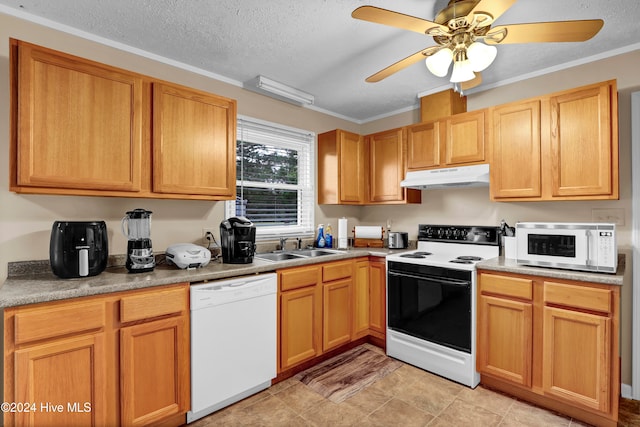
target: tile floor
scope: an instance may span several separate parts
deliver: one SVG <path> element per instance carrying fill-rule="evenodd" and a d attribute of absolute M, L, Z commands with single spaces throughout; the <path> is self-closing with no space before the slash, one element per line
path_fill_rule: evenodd
<path fill-rule="evenodd" d="M 521 426 L 543 427 L 564 426 L 585 426 L 585 424 L 486 389 L 480 386 L 473 390 L 406 364 L 395 371 L 341 403 L 336 404 L 322 397 L 294 378 L 283 381 L 262 392 L 190 424 L 189 427 L 222 426 L 380 426 L 427 426 L 431 427 L 488 426 L 512 427 Z M 627 401 L 621 407 L 619 426 L 640 426 L 640 406 L 634 401 Z"/>

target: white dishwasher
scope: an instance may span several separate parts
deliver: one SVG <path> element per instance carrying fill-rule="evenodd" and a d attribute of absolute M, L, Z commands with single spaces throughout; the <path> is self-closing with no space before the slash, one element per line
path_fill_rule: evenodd
<path fill-rule="evenodd" d="M 191 409 L 186 416 L 189 423 L 264 389 L 268 388 L 276 375 L 277 309 L 277 277 L 275 273 L 269 273 L 192 285 L 190 291 L 191 299 Z"/>

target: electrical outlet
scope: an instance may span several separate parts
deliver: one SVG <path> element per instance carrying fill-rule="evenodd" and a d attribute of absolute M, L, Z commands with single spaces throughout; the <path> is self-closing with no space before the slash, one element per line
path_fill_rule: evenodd
<path fill-rule="evenodd" d="M 205 245 L 213 244 L 215 238 L 213 234 L 214 229 L 208 228 L 203 228 L 202 231 L 202 240 Z"/>
<path fill-rule="evenodd" d="M 592 211 L 592 222 L 600 222 L 613 223 L 619 226 L 625 226 L 625 218 L 624 209 L 620 208 L 593 208 Z"/>

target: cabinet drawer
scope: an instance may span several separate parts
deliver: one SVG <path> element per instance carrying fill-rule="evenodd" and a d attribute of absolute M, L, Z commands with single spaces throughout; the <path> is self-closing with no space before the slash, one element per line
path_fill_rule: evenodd
<path fill-rule="evenodd" d="M 349 261 L 341 261 L 323 265 L 322 270 L 322 281 L 325 282 L 351 277 L 353 273 L 353 263 L 350 259 Z"/>
<path fill-rule="evenodd" d="M 279 271 L 280 290 L 283 291 L 315 285 L 319 282 L 319 266 L 310 266 L 306 267 L 295 268 Z"/>
<path fill-rule="evenodd" d="M 544 300 L 545 304 L 556 304 L 581 309 L 597 311 L 607 313 L 611 313 L 612 309 L 612 296 L 610 290 L 583 286 L 549 282 L 544 282 Z"/>
<path fill-rule="evenodd" d="M 105 326 L 106 320 L 106 310 L 104 301 L 71 303 L 56 306 L 22 310 L 18 309 L 15 316 L 15 344 L 20 344 L 38 340 L 99 329 Z"/>
<path fill-rule="evenodd" d="M 184 287 L 144 292 L 137 294 L 123 297 L 120 301 L 120 321 L 124 323 L 173 314 L 182 312 L 188 310 L 188 286 L 186 283 Z"/>
<path fill-rule="evenodd" d="M 532 300 L 533 296 L 533 283 L 531 279 L 518 278 L 498 275 L 488 274 L 480 274 L 480 291 L 483 293 L 488 293 L 495 294 L 528 300 Z"/>

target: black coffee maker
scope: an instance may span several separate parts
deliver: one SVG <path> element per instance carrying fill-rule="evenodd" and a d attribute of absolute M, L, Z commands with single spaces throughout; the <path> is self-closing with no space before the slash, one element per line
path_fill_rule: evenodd
<path fill-rule="evenodd" d="M 107 228 L 104 221 L 55 221 L 52 227 L 50 239 L 50 263 L 53 273 L 60 278 L 76 278 L 99 275 L 106 268 L 108 257 L 108 247 Z"/>
<path fill-rule="evenodd" d="M 222 250 L 223 262 L 233 264 L 245 264 L 252 263 L 256 247 L 255 243 L 256 229 L 253 223 L 245 217 L 232 217 L 221 222 L 220 227 L 220 234 Z"/>

